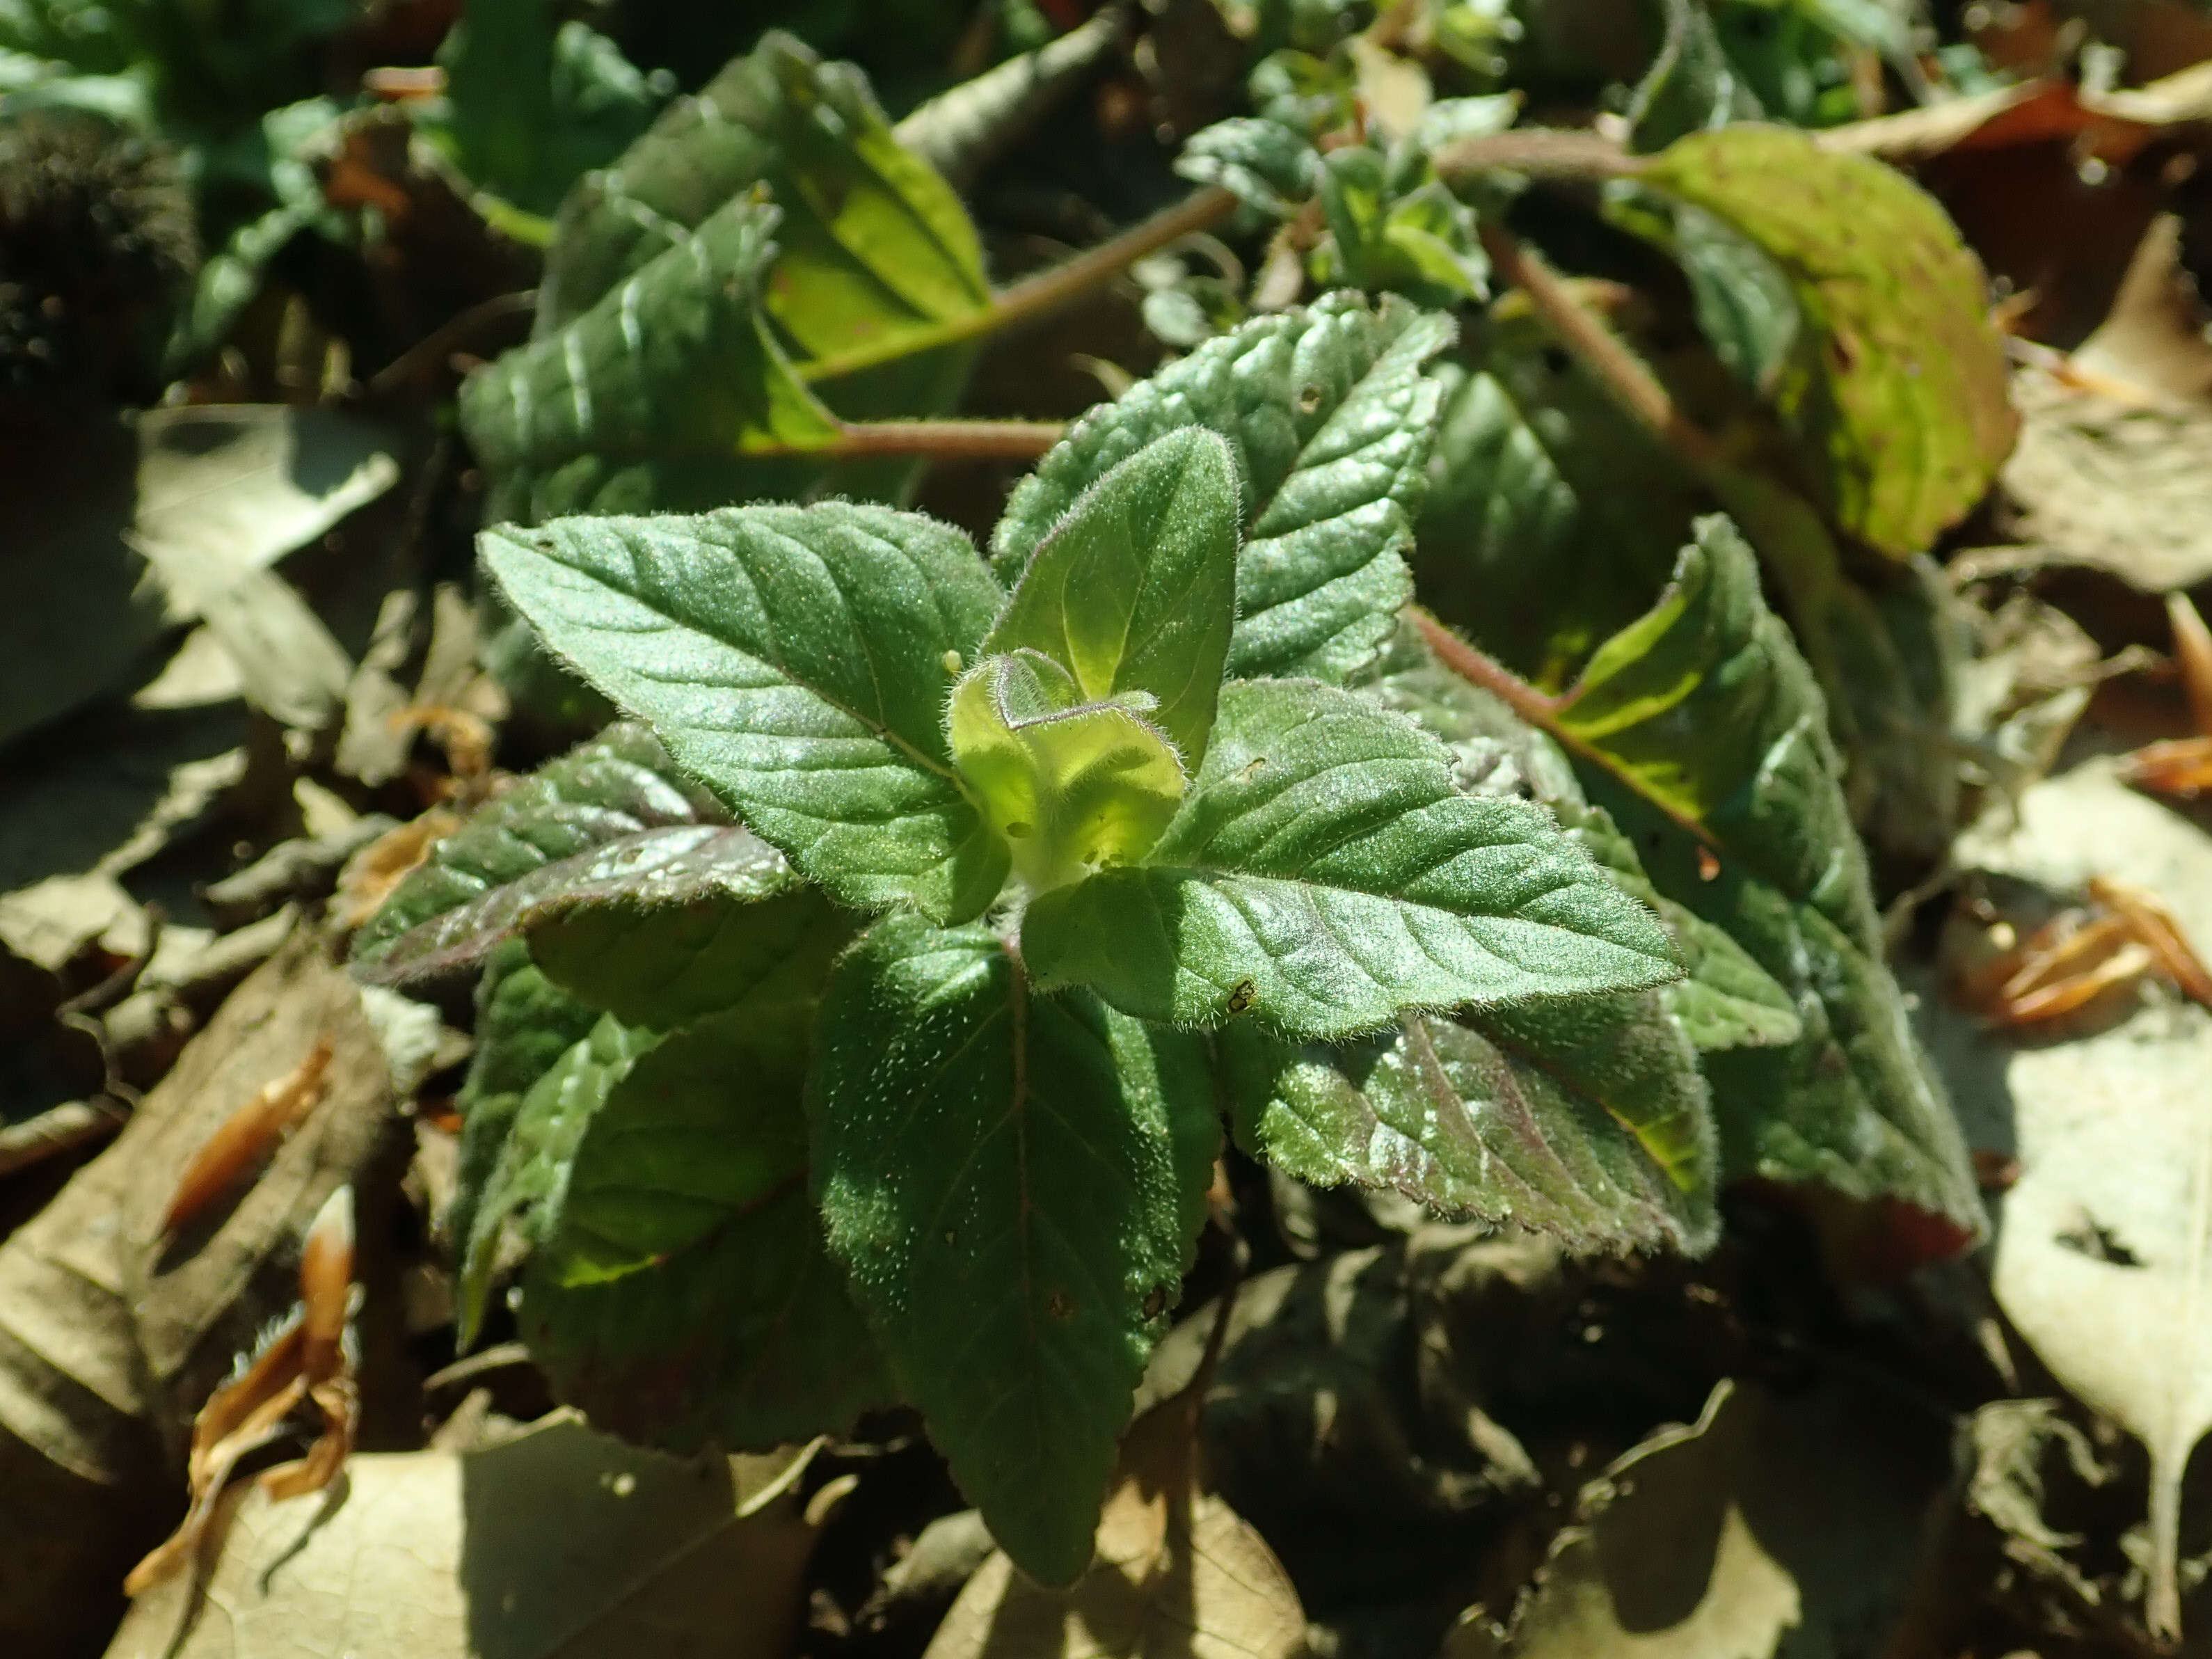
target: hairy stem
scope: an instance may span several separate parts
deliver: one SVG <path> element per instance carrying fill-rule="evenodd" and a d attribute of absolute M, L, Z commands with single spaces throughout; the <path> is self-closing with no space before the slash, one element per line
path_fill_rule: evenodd
<path fill-rule="evenodd" d="M 1498 273 L 1522 290 L 1549 328 L 1631 418 L 1656 434 L 1702 475 L 1722 464 L 1721 448 L 1712 436 L 1687 418 L 1650 370 L 1582 302 L 1541 256 L 1526 248 L 1502 228 L 1486 222 L 1480 230 L 1484 246 Z"/>
<path fill-rule="evenodd" d="M 1455 142 L 1436 151 L 1432 159 L 1438 173 L 1449 184 L 1491 170 L 1509 170 L 1535 179 L 1568 182 L 1597 182 L 1634 174 L 1644 164 L 1640 158 L 1626 154 L 1616 142 L 1589 131 L 1521 128 Z"/>
<path fill-rule="evenodd" d="M 1617 778 L 1703 845 L 1711 846 L 1711 838 L 1697 822 L 1654 799 L 1617 758 L 1587 741 L 1561 721 L 1561 712 L 1573 701 L 1573 693 L 1557 697 L 1530 685 L 1417 605 L 1407 611 L 1438 662 L 1468 683 L 1500 698 L 1522 720 L 1548 734 L 1581 759 Z"/>
<path fill-rule="evenodd" d="M 1009 420 L 916 419 L 842 423 L 839 438 L 827 447 L 805 452 L 830 458 L 901 457 L 940 459 L 1036 459 L 1057 443 L 1065 428 L 1061 422 Z"/>
<path fill-rule="evenodd" d="M 1235 209 L 1236 197 L 1218 186 L 1208 186 L 1073 258 L 996 292 L 988 305 L 926 330 L 907 332 L 795 367 L 802 379 L 812 384 L 838 379 L 883 363 L 976 337 L 1047 315 L 1103 285 L 1129 264 L 1188 234 L 1210 228 Z"/>

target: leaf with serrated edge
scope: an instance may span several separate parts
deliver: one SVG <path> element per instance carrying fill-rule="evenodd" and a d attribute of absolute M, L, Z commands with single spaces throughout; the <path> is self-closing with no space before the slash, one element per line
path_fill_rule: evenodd
<path fill-rule="evenodd" d="M 1679 139 L 1638 172 L 1638 182 L 1709 212 L 1765 251 L 1787 276 L 1805 325 L 1804 349 L 1794 352 L 1778 376 L 1775 397 L 1823 473 L 1829 508 L 1843 528 L 1893 557 L 1918 553 L 1983 495 L 2011 446 L 2018 424 L 2008 402 L 2003 341 L 1986 319 L 1986 277 L 1938 204 L 1900 173 L 1868 158 L 1822 150 L 1808 135 L 1790 129 L 1743 122 Z"/>
<path fill-rule="evenodd" d="M 693 517 L 575 519 L 534 530 L 499 529 L 480 538 L 486 562 L 547 645 L 617 704 L 650 721 L 679 764 L 717 791 L 750 827 L 841 901 L 870 909 L 904 902 L 938 920 L 974 917 L 996 896 L 1007 872 L 1006 853 L 957 779 L 941 722 L 951 662 L 973 653 L 1004 598 L 960 532 L 917 514 L 837 501 L 805 507 L 752 506 Z"/>
<path fill-rule="evenodd" d="M 830 1238 L 906 1397 L 920 1408 L 957 1481 L 1023 1570 L 1048 1583 L 1071 1583 L 1090 1561 L 1092 1533 L 1137 1381 L 1195 1244 L 1218 1136 L 1210 1091 L 1191 1042 L 1116 1016 L 1085 994 L 1035 994 L 1007 944 L 980 927 L 946 932 L 894 915 L 865 934 L 834 974 L 822 1008 L 809 1100 L 815 1185 Z"/>
<path fill-rule="evenodd" d="M 1564 1000 L 1460 1016 L 1409 1015 L 1395 1029 L 1342 1048 L 1285 1046 L 1249 1023 L 1231 1025 L 1218 1039 L 1243 1140 L 1283 1171 L 1322 1186 L 1349 1182 L 1396 1189 L 1436 1212 L 1550 1232 L 1576 1249 L 1704 1249 L 1717 1232 L 1714 1198 L 1717 1163 L 1707 1094 L 1693 1049 L 1654 992 Z"/>
<path fill-rule="evenodd" d="M 456 1286 L 460 1346 L 474 1342 L 495 1276 L 542 1238 L 551 1212 L 556 1210 L 577 1146 L 592 1117 L 635 1059 L 658 1040 L 657 1035 L 629 1028 L 610 1016 L 602 1016 L 587 1036 L 572 1046 L 526 1092 L 500 1149 L 498 1159 L 475 1208 Z"/>
<path fill-rule="evenodd" d="M 1237 558 L 1239 521 L 1235 461 L 1224 441 L 1202 428 L 1187 428 L 1155 440 L 1087 489 L 1041 544 L 983 647 L 994 654 L 1030 648 L 1055 660 L 1073 676 L 1083 700 L 1096 702 L 1135 690 L 1156 700 L 1149 718 L 1168 737 L 1191 770 L 1200 765 L 1212 723 L 1236 614 Z"/>
<path fill-rule="evenodd" d="M 461 829 L 435 844 L 423 865 L 410 873 L 354 939 L 352 962 L 356 975 L 386 984 L 472 967 L 520 929 L 532 908 L 562 895 L 581 901 L 623 896 L 671 900 L 722 885 L 789 884 L 791 878 L 779 854 L 729 822 L 727 811 L 705 790 L 681 773 L 649 731 L 622 723 L 578 746 L 481 807 Z"/>
<path fill-rule="evenodd" d="M 1145 714 L 1119 702 L 1085 702 L 1062 667 L 1033 651 L 987 659 L 957 685 L 948 709 L 947 726 L 957 763 L 994 828 L 1011 847 L 1015 871 L 1035 892 L 1078 878 L 1091 866 L 1132 862 L 1151 848 L 1172 817 L 1186 787 L 1186 773 L 1174 747 Z"/>
<path fill-rule="evenodd" d="M 1707 1053 L 1727 1176 L 1820 1182 L 1855 1199 L 1897 1198 L 1943 1220 L 1963 1245 L 1985 1225 L 1960 1130 L 1939 1083 L 1910 1031 L 1901 995 L 1887 969 L 1863 852 L 1850 825 L 1820 693 L 1783 623 L 1765 607 L 1755 557 L 1725 520 L 1708 518 L 1683 556 L 1673 586 L 1653 612 L 1602 646 L 1557 715 L 1561 732 L 1597 763 L 1589 774 L 1593 793 L 1642 850 L 1645 870 L 1659 891 L 1721 927 L 1794 996 L 1803 1032 L 1794 1044 Z M 1719 856 L 1719 871 L 1698 867 L 1701 842 Z"/>
<path fill-rule="evenodd" d="M 1231 682 L 1205 767 L 1146 866 L 1108 871 L 1037 898 L 1024 919 L 1024 951 L 1041 986 L 1086 983 L 1124 1012 L 1181 1025 L 1211 1026 L 1242 1009 L 1285 1036 L 1328 1040 L 1375 1029 L 1410 1011 L 1647 988 L 1680 974 L 1674 950 L 1650 913 L 1621 895 L 1540 808 L 1520 800 L 1470 798 L 1456 791 L 1443 746 L 1413 724 L 1351 694 L 1308 681 Z"/>
<path fill-rule="evenodd" d="M 1227 439 L 1237 462 L 1246 541 L 1238 562 L 1238 619 L 1230 647 L 1232 675 L 1305 674 L 1341 683 L 1369 663 L 1388 638 L 1412 588 L 1404 558 L 1421 496 L 1439 389 L 1421 365 L 1451 339 L 1451 322 L 1391 299 L 1372 311 L 1360 295 L 1340 293 L 1306 310 L 1254 319 L 1088 413 L 1015 492 L 994 537 L 994 565 L 1008 579 L 1018 574 L 1084 489 L 1162 434 L 1196 424 Z"/>
<path fill-rule="evenodd" d="M 848 1429 L 861 1411 L 895 1401 L 880 1358 L 825 1244 L 807 1182 L 807 1128 L 800 1097 L 807 1054 L 807 1025 L 757 1010 L 717 1016 L 669 1037 L 634 1063 L 583 1130 L 554 1212 L 524 1281 L 519 1322 L 557 1396 L 624 1437 L 688 1451 L 710 1438 L 732 1449 L 754 1449 Z"/>
<path fill-rule="evenodd" d="M 830 963 L 857 930 L 862 918 L 831 902 L 819 889 L 794 884 L 765 896 L 714 890 L 673 903 L 618 900 L 549 909 L 528 933 L 532 957 L 555 983 L 629 1024 L 669 1030 L 705 1016 L 744 1008 L 758 1019 L 782 1017 L 802 1026 L 809 1018 Z"/>
<path fill-rule="evenodd" d="M 823 62 L 802 42 L 781 30 L 769 30 L 749 55 L 732 61 L 693 97 L 672 105 L 611 170 L 584 179 L 565 202 L 548 259 L 538 332 L 556 330 L 704 222 L 720 204 L 765 182 L 786 214 L 785 276 L 768 295 L 768 307 L 806 356 L 852 341 L 823 335 L 825 320 L 847 335 L 852 313 L 867 318 L 872 336 L 944 319 L 988 301 L 980 244 L 957 197 L 934 171 L 894 138 L 862 76 L 852 64 Z"/>
<path fill-rule="evenodd" d="M 1437 370 L 1445 386 L 1413 561 L 1423 603 L 1517 673 L 1547 688 L 1565 684 L 1599 641 L 1635 618 L 1662 586 L 1703 499 L 1679 461 L 1655 438 L 1621 413 L 1599 383 L 1552 343 L 1537 319 L 1508 300 L 1470 331 L 1467 349 Z"/>
<path fill-rule="evenodd" d="M 437 1226 L 449 1241 L 465 1242 L 473 1231 L 476 1211 L 498 1164 L 511 1127 L 526 1092 L 574 1044 L 587 1036 L 600 1014 L 553 984 L 532 962 L 521 941 L 509 941 L 490 951 L 476 990 L 474 1041 L 467 1077 L 454 1103 L 463 1119 L 451 1202 Z"/>
<path fill-rule="evenodd" d="M 839 422 L 798 378 L 750 298 L 775 256 L 775 207 L 744 197 L 719 210 L 695 234 L 639 270 L 560 331 L 511 351 L 464 384 L 459 399 L 463 427 L 489 478 L 487 517 L 533 521 L 577 511 L 707 504 L 732 497 L 734 482 L 747 476 L 744 458 L 817 452 L 840 438 Z M 811 462 L 784 483 L 787 489 L 821 465 Z"/>
<path fill-rule="evenodd" d="M 1362 695 L 1411 716 L 1447 744 L 1460 787 L 1475 794 L 1525 790 L 1557 816 L 1569 836 L 1584 847 L 1620 890 L 1655 910 L 1680 949 L 1687 969 L 1685 976 L 1659 988 L 1658 996 L 1695 1047 L 1702 1049 L 1790 1042 L 1802 1027 L 1790 994 L 1721 928 L 1659 892 L 1646 875 L 1634 845 L 1606 812 L 1588 804 L 1566 756 L 1552 737 L 1523 723 L 1502 700 L 1443 668 L 1415 629 L 1403 629 L 1376 678 L 1360 688 Z"/>

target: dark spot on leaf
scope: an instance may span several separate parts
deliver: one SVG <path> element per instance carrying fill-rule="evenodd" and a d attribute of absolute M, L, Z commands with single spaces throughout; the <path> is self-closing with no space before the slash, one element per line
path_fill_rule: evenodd
<path fill-rule="evenodd" d="M 1562 348 L 1554 344 L 1545 346 L 1541 354 L 1543 363 L 1547 373 L 1554 376 L 1565 375 L 1572 365 L 1569 354 Z"/>
<path fill-rule="evenodd" d="M 1142 1315 L 1148 1321 L 1160 1317 L 1164 1313 L 1167 1303 L 1168 1289 L 1164 1285 L 1154 1285 L 1148 1292 L 1142 1305 Z"/>
<path fill-rule="evenodd" d="M 1226 1004 L 1226 1012 L 1231 1017 L 1241 1014 L 1249 1008 L 1257 994 L 1255 980 L 1248 977 L 1240 981 L 1231 990 Z"/>
<path fill-rule="evenodd" d="M 1060 1320 L 1071 1319 L 1076 1310 L 1076 1304 L 1062 1287 L 1054 1287 L 1048 1298 L 1047 1311 L 1051 1317 Z"/>
<path fill-rule="evenodd" d="M 1302 414 L 1310 415 L 1317 411 L 1321 406 L 1324 395 L 1322 386 L 1315 383 L 1308 383 L 1300 388 L 1297 397 L 1298 408 Z"/>

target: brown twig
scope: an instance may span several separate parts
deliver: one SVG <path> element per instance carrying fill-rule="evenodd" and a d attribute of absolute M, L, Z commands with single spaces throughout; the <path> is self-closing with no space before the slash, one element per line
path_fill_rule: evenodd
<path fill-rule="evenodd" d="M 1633 775 L 1613 756 L 1587 741 L 1562 721 L 1561 715 L 1573 698 L 1548 695 L 1523 681 L 1470 643 L 1458 636 L 1423 608 L 1412 605 L 1407 611 L 1438 661 L 1462 678 L 1499 698 L 1525 721 L 1547 732 L 1577 755 L 1617 778 L 1639 795 L 1650 799 Z M 1654 799 L 1650 802 L 1705 848 L 1717 852 L 1708 832 L 1696 821 Z"/>
<path fill-rule="evenodd" d="M 1632 175 L 1644 167 L 1642 159 L 1627 154 L 1616 142 L 1590 131 L 1522 128 L 1456 141 L 1434 152 L 1433 165 L 1446 183 L 1457 182 L 1491 170 L 1513 171 L 1534 179 L 1566 182 L 1597 182 Z"/>
<path fill-rule="evenodd" d="M 1723 465 L 1724 460 L 1717 441 L 1685 416 L 1656 377 L 1574 294 L 1540 255 L 1527 248 L 1501 227 L 1486 222 L 1480 231 L 1484 246 L 1499 275 L 1522 290 L 1544 322 L 1630 417 L 1660 438 L 1702 475 Z"/>
<path fill-rule="evenodd" d="M 945 459 L 1001 459 L 1031 461 L 1046 453 L 1060 438 L 1065 429 L 1062 422 L 1010 420 L 919 419 L 842 423 L 840 437 L 828 446 L 803 452 L 830 459 L 908 457 Z"/>

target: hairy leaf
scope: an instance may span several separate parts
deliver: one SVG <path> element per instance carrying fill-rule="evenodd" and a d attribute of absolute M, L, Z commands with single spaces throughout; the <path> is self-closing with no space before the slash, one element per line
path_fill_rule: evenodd
<path fill-rule="evenodd" d="M 1321 159 L 1310 138 L 1291 125 L 1268 118 L 1237 117 L 1214 123 L 1192 137 L 1176 162 L 1176 172 L 1196 182 L 1218 185 L 1233 192 L 1244 203 L 1275 216 L 1287 217 L 1315 191 Z"/>
<path fill-rule="evenodd" d="M 1804 344 L 1777 379 L 1776 399 L 1820 468 L 1828 508 L 1842 528 L 1893 557 L 1918 553 L 1982 496 L 2010 447 L 2018 423 L 2008 401 L 2002 342 L 1987 322 L 1984 274 L 1939 205 L 1901 174 L 1867 158 L 1823 150 L 1802 132 L 1755 124 L 1741 124 L 1678 139 L 1638 174 L 1640 182 L 1711 214 L 1761 248 L 1787 276 L 1804 324 Z"/>
<path fill-rule="evenodd" d="M 620 723 L 540 769 L 484 805 L 458 831 L 438 842 L 355 937 L 352 965 L 359 976 L 387 984 L 474 966 L 498 945 L 520 933 L 534 910 L 556 900 L 589 901 L 626 896 L 667 902 L 724 885 L 747 890 L 789 880 L 779 854 L 729 822 L 726 811 L 709 793 L 682 774 L 649 731 Z"/>
<path fill-rule="evenodd" d="M 1446 388 L 1429 470 L 1431 484 L 1419 516 L 1415 568 L 1425 603 L 1516 672 L 1547 687 L 1564 684 L 1601 641 L 1638 615 L 1662 587 L 1701 501 L 1693 482 L 1656 441 L 1621 414 L 1601 387 L 1549 340 L 1537 319 L 1525 312 L 1487 319 L 1471 337 L 1464 362 L 1447 362 L 1437 372 Z"/>
<path fill-rule="evenodd" d="M 1948 1221 L 1963 1243 L 1984 1224 L 1957 1121 L 1908 1027 L 1900 994 L 1887 968 L 1865 863 L 1838 781 L 1840 764 L 1811 672 L 1759 596 L 1757 562 L 1725 520 L 1707 519 L 1682 558 L 1674 584 L 1656 610 L 1602 646 L 1558 714 L 1559 730 L 1599 768 L 1593 790 L 1636 842 L 1659 890 L 1721 927 L 1795 996 L 1803 1030 L 1796 1043 L 1707 1054 L 1728 1175 L 1822 1183 L 1856 1199 L 1897 1198 Z M 1699 868 L 1700 845 L 1719 868 Z"/>
<path fill-rule="evenodd" d="M 587 1121 L 523 1286 L 520 1325 L 557 1395 L 624 1437 L 689 1451 L 710 1438 L 732 1449 L 758 1449 L 849 1427 L 859 1412 L 896 1398 L 838 1266 L 829 1258 L 807 1181 L 807 1129 L 801 1097 L 807 1056 L 806 1023 L 754 1009 L 715 1017 L 669 1037 L 635 1060 Z"/>
<path fill-rule="evenodd" d="M 1174 747 L 1149 718 L 1150 708 L 1119 701 L 1087 702 L 1059 664 L 1026 649 L 1014 655 L 987 657 L 954 690 L 946 719 L 952 750 L 963 781 L 975 790 L 993 827 L 1009 846 L 1015 870 L 1034 892 L 1079 878 L 1090 866 L 1133 862 L 1149 850 L 1176 811 L 1188 775 Z"/>
<path fill-rule="evenodd" d="M 1188 1042 L 1117 1016 L 1085 994 L 1037 995 L 1006 943 L 981 927 L 939 931 L 910 916 L 890 916 L 862 937 L 834 975 L 823 1003 L 809 1101 L 816 1188 L 830 1236 L 906 1398 L 919 1407 L 954 1476 L 1017 1564 L 1047 1583 L 1071 1583 L 1091 1560 L 1092 1531 L 1138 1379 L 1194 1249 L 1218 1134 L 1202 1063 Z"/>
<path fill-rule="evenodd" d="M 447 76 L 446 116 L 430 124 L 471 183 L 534 214 L 551 214 L 568 188 L 586 169 L 609 162 L 644 131 L 668 88 L 653 87 L 609 39 L 577 21 L 557 21 L 551 0 L 475 0 L 452 29 L 438 57 Z"/>
<path fill-rule="evenodd" d="M 1080 495 L 1039 545 L 984 647 L 994 653 L 1034 649 L 1071 673 L 1082 700 L 1096 703 L 1133 690 L 1154 699 L 1150 717 L 1194 771 L 1200 763 L 1213 720 L 1235 621 L 1239 514 L 1234 459 L 1220 437 L 1196 427 L 1161 436 L 1114 467 Z"/>
<path fill-rule="evenodd" d="M 486 563 L 549 647 L 622 708 L 650 720 L 678 762 L 715 789 L 755 831 L 842 901 L 868 908 L 908 902 L 934 918 L 976 915 L 1003 884 L 1007 854 L 956 778 L 941 720 L 951 662 L 974 652 L 1004 597 L 959 532 L 915 514 L 835 501 L 810 507 L 750 507 L 690 518 L 571 520 L 537 530 L 498 529 L 481 538 Z"/>
<path fill-rule="evenodd" d="M 1300 1038 L 1334 1038 L 1375 1029 L 1412 1010 L 1644 988 L 1680 973 L 1673 947 L 1650 914 L 1620 893 L 1540 809 L 1523 801 L 1462 796 L 1437 739 L 1352 694 L 1310 682 L 1235 682 L 1225 689 L 1213 746 L 1182 809 L 1143 868 L 1106 871 L 1036 899 L 1024 916 L 1024 950 L 1041 986 L 1085 983 L 1124 1012 L 1181 1025 L 1213 1025 L 1245 1009 L 1273 1030 Z"/>
<path fill-rule="evenodd" d="M 525 1093 L 471 1215 L 456 1286 L 459 1345 L 465 1348 L 475 1340 L 493 1280 L 544 1238 L 586 1125 L 635 1060 L 659 1039 L 655 1034 L 629 1028 L 610 1016 L 601 1016 L 586 1036 L 575 1042 Z"/>
<path fill-rule="evenodd" d="M 1016 576 L 1085 489 L 1154 439 L 1182 427 L 1203 426 L 1226 438 L 1236 459 L 1246 539 L 1237 566 L 1238 618 L 1230 648 L 1229 671 L 1236 675 L 1304 674 L 1342 682 L 1375 658 L 1411 591 L 1404 559 L 1425 481 L 1424 470 L 1439 390 L 1421 365 L 1451 338 L 1450 322 L 1391 300 L 1373 311 L 1357 295 L 1338 294 L 1306 310 L 1253 319 L 1086 415 L 1014 494 L 994 535 L 993 557 L 1002 575 Z"/>
<path fill-rule="evenodd" d="M 860 70 L 849 64 L 824 63 L 793 35 L 771 29 L 748 56 L 732 61 L 695 96 L 672 106 L 611 169 L 587 179 L 564 204 L 547 265 L 538 326 L 541 337 L 557 331 L 668 248 L 680 244 L 728 202 L 764 183 L 783 212 L 785 250 L 764 305 L 803 359 L 975 310 L 989 298 L 977 237 L 958 198 L 927 164 L 896 143 Z"/>
<path fill-rule="evenodd" d="M 520 941 L 509 941 L 489 952 L 475 996 L 477 1015 L 470 1068 L 455 1103 L 463 1118 L 452 1202 L 437 1225 L 447 1239 L 464 1243 L 473 1233 L 476 1213 L 526 1094 L 575 1044 L 588 1035 L 600 1013 L 553 984 L 532 962 Z"/>
<path fill-rule="evenodd" d="M 551 981 L 629 1024 L 667 1030 L 700 1018 L 742 1009 L 757 1020 L 805 1025 L 831 961 L 857 930 L 858 916 L 832 903 L 820 890 L 790 880 L 787 866 L 776 887 L 750 893 L 722 889 L 676 902 L 656 903 L 631 898 L 552 909 L 530 929 L 531 954 Z"/>
<path fill-rule="evenodd" d="M 751 301 L 774 258 L 777 210 L 754 197 L 738 197 L 720 210 L 683 241 L 631 275 L 564 328 L 507 353 L 462 386 L 462 425 L 489 476 L 487 517 L 535 522 L 566 513 L 707 507 L 751 494 L 794 493 L 821 468 L 815 462 L 774 471 L 744 458 L 820 452 L 839 438 L 838 422 L 798 379 Z"/>
<path fill-rule="evenodd" d="M 1523 723 L 1503 701 L 1443 667 L 1418 635 L 1407 630 L 1362 694 L 1414 718 L 1451 750 L 1455 782 L 1469 793 L 1524 793 L 1548 807 L 1619 889 L 1656 911 L 1683 958 L 1687 972 L 1656 992 L 1667 1012 L 1698 1049 L 1768 1045 L 1794 1042 L 1802 1030 L 1792 996 L 1724 931 L 1660 892 L 1646 875 L 1635 846 L 1603 810 L 1589 805 L 1567 757 L 1551 737 Z M 1612 1004 L 1631 1018 L 1641 1006 L 1635 998 L 1620 998 Z"/>
<path fill-rule="evenodd" d="M 1410 1014 L 1396 1028 L 1340 1048 L 1286 1046 L 1247 1023 L 1231 1027 L 1219 1040 L 1243 1141 L 1280 1170 L 1321 1186 L 1350 1182 L 1394 1188 L 1438 1212 L 1552 1232 L 1578 1250 L 1705 1247 L 1718 1230 L 1713 1202 L 1717 1163 L 1708 1097 L 1694 1050 L 1656 993 L 1643 992 L 1449 1016 Z"/>

